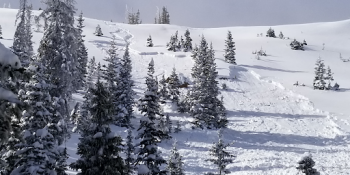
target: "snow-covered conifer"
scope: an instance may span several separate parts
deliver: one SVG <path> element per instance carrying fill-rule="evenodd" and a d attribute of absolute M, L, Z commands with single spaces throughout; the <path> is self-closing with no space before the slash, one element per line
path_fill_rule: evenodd
<path fill-rule="evenodd" d="M 298 162 L 299 165 L 295 168 L 297 169 L 306 175 L 320 175 L 320 173 L 314 168 L 312 168 L 316 165 L 315 164 L 314 160 L 313 160 L 311 155 L 308 155 L 304 157 L 299 161 Z"/>
<path fill-rule="evenodd" d="M 279 36 L 280 39 L 284 39 L 284 36 L 281 30 Z"/>
<path fill-rule="evenodd" d="M 149 47 L 153 47 L 153 42 L 150 34 L 148 38 L 147 37 L 147 42 L 146 46 Z"/>
<path fill-rule="evenodd" d="M 158 91 L 160 99 L 163 101 L 164 101 L 169 98 L 169 93 L 167 87 L 167 83 L 164 75 L 163 73 L 162 78 L 159 82 L 159 91 Z"/>
<path fill-rule="evenodd" d="M 133 111 L 134 101 L 134 97 L 135 93 L 132 88 L 134 86 L 134 82 L 133 82 L 131 73 L 132 71 L 132 67 L 131 60 L 129 52 L 129 46 L 127 45 L 123 56 L 120 61 L 121 65 L 120 70 L 119 77 L 117 85 L 117 93 L 119 97 L 119 105 L 117 111 L 119 111 L 118 116 L 119 120 L 118 121 L 120 126 L 127 127 L 127 128 L 132 127 L 130 120 L 134 118 Z"/>
<path fill-rule="evenodd" d="M 97 74 L 97 66 L 95 61 L 95 57 L 93 56 L 89 61 L 87 67 L 88 71 L 87 69 L 87 76 L 85 82 L 86 82 L 85 85 L 85 90 L 87 90 L 95 84 L 93 80 Z"/>
<path fill-rule="evenodd" d="M 183 168 L 183 164 L 182 157 L 179 152 L 177 148 L 177 141 L 175 141 L 173 145 L 173 147 L 171 151 L 171 154 L 168 160 L 167 165 L 167 170 L 169 175 L 185 175 Z"/>
<path fill-rule="evenodd" d="M 172 122 L 170 118 L 169 114 L 166 114 L 165 124 L 167 129 L 167 133 L 170 133 L 168 134 L 172 133 Z"/>
<path fill-rule="evenodd" d="M 77 30 L 77 46 L 78 50 L 77 51 L 77 55 L 78 59 L 77 60 L 79 64 L 78 65 L 77 70 L 78 68 L 77 77 L 74 82 L 76 82 L 76 87 L 77 89 L 81 89 L 84 86 L 87 74 L 88 53 L 84 41 L 83 28 L 85 27 L 83 24 L 84 20 L 83 17 L 83 13 L 81 12 L 77 21 L 78 21 Z"/>
<path fill-rule="evenodd" d="M 92 97 L 89 112 L 89 127 L 84 128 L 81 132 L 80 142 L 78 143 L 78 147 L 77 154 L 81 156 L 78 160 L 70 165 L 71 168 L 76 170 L 80 169 L 82 171 L 77 175 L 96 174 L 124 174 L 125 170 L 125 166 L 123 160 L 119 155 L 121 151 L 122 141 L 121 137 L 116 135 L 111 131 L 110 126 L 113 122 L 113 104 L 108 91 L 98 79 L 96 84 L 96 88 L 91 88 L 88 90 L 92 93 Z"/>
<path fill-rule="evenodd" d="M 185 42 L 183 47 L 183 51 L 186 52 L 192 51 L 192 39 L 191 39 L 189 30 L 187 29 L 184 35 L 185 37 Z"/>
<path fill-rule="evenodd" d="M 134 137 L 132 135 L 132 131 L 130 128 L 127 130 L 128 134 L 126 140 L 125 152 L 126 156 L 125 161 L 125 171 L 126 175 L 133 175 L 135 169 L 134 164 L 135 160 L 134 155 L 135 148 L 133 142 Z"/>
<path fill-rule="evenodd" d="M 303 45 L 303 43 L 301 43 L 295 39 L 290 43 L 290 45 L 292 50 L 304 50 Z"/>
<path fill-rule="evenodd" d="M 268 31 L 267 30 L 267 35 L 265 36 L 270 37 L 276 38 L 274 37 L 276 37 L 275 34 L 274 30 L 270 27 Z"/>
<path fill-rule="evenodd" d="M 167 43 L 167 50 L 176 52 L 176 47 L 177 45 L 175 36 L 171 36 L 170 41 L 171 42 Z"/>
<path fill-rule="evenodd" d="M 176 72 L 176 70 L 174 67 L 173 70 L 169 78 L 168 85 L 169 96 L 171 100 L 177 104 L 179 102 L 180 90 L 179 92 L 180 81 Z"/>
<path fill-rule="evenodd" d="M 3 39 L 2 34 L 3 36 L 2 32 L 2 28 L 0 24 L 0 39 Z"/>
<path fill-rule="evenodd" d="M 225 167 L 229 164 L 233 162 L 233 159 L 235 156 L 225 150 L 233 144 L 225 144 L 222 137 L 223 132 L 221 128 L 218 132 L 218 136 L 219 138 L 218 142 L 214 143 L 214 144 L 209 151 L 210 151 L 210 155 L 212 158 L 206 160 L 212 162 L 218 167 L 218 175 L 228 174 L 231 172 Z"/>
<path fill-rule="evenodd" d="M 177 121 L 176 123 L 176 127 L 174 129 L 174 133 L 177 133 L 181 131 L 181 125 L 180 121 Z"/>
<path fill-rule="evenodd" d="M 193 86 L 190 90 L 189 96 L 187 97 L 190 111 L 189 110 L 190 114 L 194 119 L 192 123 L 197 127 L 202 128 L 218 128 L 224 124 L 217 125 L 221 115 L 220 108 L 220 101 L 217 97 L 219 94 L 218 82 L 216 80 L 218 73 L 216 70 L 216 64 L 215 62 L 214 51 L 211 44 L 210 49 L 203 35 L 202 39 L 199 47 L 194 49 L 192 53 L 192 56 L 194 60 L 194 65 L 192 68 Z"/>
<path fill-rule="evenodd" d="M 94 34 L 97 36 L 103 36 L 102 30 L 100 26 L 101 25 L 97 25 L 96 29 Z"/>
<path fill-rule="evenodd" d="M 315 71 L 315 77 L 313 83 L 314 90 L 315 89 L 324 90 L 325 88 L 325 83 L 326 85 L 325 78 L 325 66 L 322 59 L 320 57 L 318 60 L 317 58 L 315 69 L 314 67 Z"/>
<path fill-rule="evenodd" d="M 139 148 L 134 153 L 137 154 L 136 165 L 139 165 L 139 171 L 143 166 L 147 167 L 151 174 L 164 174 L 167 172 L 159 169 L 161 168 L 159 167 L 167 162 L 161 157 L 157 147 L 157 143 L 164 138 L 166 138 L 168 135 L 159 129 L 156 128 L 156 122 L 157 116 L 164 116 L 160 113 L 159 98 L 157 94 L 158 89 L 156 81 L 153 76 L 154 72 L 154 63 L 153 58 L 149 64 L 148 73 L 146 79 L 146 84 L 147 86 L 144 97 L 140 98 L 138 106 L 139 110 L 144 116 L 140 121 L 140 126 L 138 129 L 139 133 L 136 139 L 142 139 L 136 146 Z"/>
<path fill-rule="evenodd" d="M 231 31 L 228 31 L 227 38 L 225 41 L 226 44 L 225 45 L 226 47 L 224 51 L 225 51 L 224 55 L 225 59 L 225 61 L 229 63 L 234 64 L 236 65 L 235 52 L 236 48 L 235 50 L 235 42 L 233 40 Z"/>

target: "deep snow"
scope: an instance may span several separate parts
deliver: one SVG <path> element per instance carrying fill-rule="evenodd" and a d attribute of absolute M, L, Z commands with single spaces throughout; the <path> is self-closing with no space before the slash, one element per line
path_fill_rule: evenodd
<path fill-rule="evenodd" d="M 170 52 L 165 49 L 165 45 L 177 29 L 182 36 L 186 29 L 190 29 L 193 44 L 198 43 L 201 35 L 205 36 L 208 42 L 212 42 L 216 52 L 218 76 L 228 80 L 218 79 L 220 85 L 226 82 L 228 90 L 221 90 L 230 123 L 224 134 L 225 143 L 234 142 L 233 146 L 229 150 L 237 156 L 233 164 L 228 166 L 232 174 L 247 175 L 259 175 L 263 174 L 276 175 L 297 174 L 297 162 L 306 151 L 312 153 L 318 170 L 323 174 L 341 175 L 350 174 L 348 161 L 350 157 L 349 153 L 349 119 L 350 111 L 348 107 L 350 101 L 349 62 L 343 62 L 339 57 L 340 52 L 345 60 L 350 57 L 348 29 L 350 28 L 350 20 L 337 22 L 294 25 L 274 26 L 276 34 L 282 31 L 289 40 L 283 40 L 275 38 L 257 37 L 258 32 L 265 34 L 269 27 L 265 26 L 253 27 L 205 28 L 189 28 L 181 26 L 144 24 L 140 25 L 130 25 L 90 19 L 86 19 L 84 33 L 90 59 L 93 55 L 102 63 L 112 35 L 117 36 L 118 54 L 122 55 L 127 42 L 131 43 L 130 47 L 133 67 L 133 77 L 135 84 L 136 98 L 143 96 L 147 66 L 153 57 L 157 76 L 169 76 L 174 66 L 181 77 L 191 80 L 190 74 L 193 63 L 190 57 L 191 53 L 177 52 Z M 181 132 L 172 135 L 178 142 L 178 149 L 184 158 L 186 174 L 197 175 L 215 171 L 215 166 L 205 160 L 209 155 L 208 150 L 212 143 L 218 140 L 215 130 L 192 130 L 187 115 L 177 113 L 171 105 L 167 104 L 164 108 L 174 122 L 181 120 L 183 128 Z M 324 58 L 326 66 L 331 66 L 336 82 L 340 83 L 341 91 L 325 91 L 313 90 L 312 86 L 314 65 L 318 57 Z M 0 9 L 0 22 L 2 26 L 4 39 L 0 40 L 7 47 L 12 46 L 12 40 L 15 29 L 14 22 L 17 10 Z M 224 42 L 228 30 L 232 31 L 237 50 L 237 66 L 228 64 L 223 61 Z M 71 139 L 67 143 L 71 162 L 77 160 L 76 149 L 79 135 L 73 134 Z M 308 44 L 303 51 L 290 50 L 289 44 L 293 38 L 301 41 L 305 39 Z M 159 147 L 165 157 L 169 154 L 173 141 L 164 141 Z M 251 52 L 261 48 L 266 51 L 269 56 L 256 60 Z M 97 23 L 101 26 L 104 36 L 98 37 L 93 35 Z M 34 32 L 34 46 L 38 48 L 42 33 Z M 155 46 L 151 48 L 146 47 L 146 39 L 151 35 Z M 112 127 L 116 134 L 127 136 L 125 130 L 117 127 Z M 75 94 L 74 98 L 77 102 L 82 100 L 81 94 Z M 136 127 L 141 116 L 137 111 L 137 118 L 133 122 Z M 292 86 L 297 81 L 307 86 Z M 323 51 L 323 43 L 326 43 Z"/>

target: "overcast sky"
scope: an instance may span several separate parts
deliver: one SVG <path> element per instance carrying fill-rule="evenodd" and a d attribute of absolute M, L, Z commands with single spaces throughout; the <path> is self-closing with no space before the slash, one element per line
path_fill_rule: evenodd
<path fill-rule="evenodd" d="M 317 22 L 336 21 L 350 19 L 350 0 L 76 0 L 77 9 L 84 12 L 84 16 L 104 20 L 111 20 L 119 22 L 124 22 L 126 5 L 136 11 L 140 8 L 142 23 L 153 23 L 157 7 L 167 6 L 170 16 L 171 24 L 194 27 L 214 27 L 237 26 L 251 26 L 262 25 L 266 26 L 273 25 Z M 6 7 L 11 2 L 11 8 L 17 8 L 20 0 L 0 0 L 0 8 L 6 3 Z M 42 0 L 27 0 L 33 4 L 36 10 L 39 6 L 44 7 L 40 2 Z"/>

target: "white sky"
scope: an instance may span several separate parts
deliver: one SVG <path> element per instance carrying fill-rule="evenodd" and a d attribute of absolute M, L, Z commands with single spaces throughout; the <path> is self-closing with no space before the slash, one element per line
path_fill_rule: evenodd
<path fill-rule="evenodd" d="M 172 24 L 194 27 L 213 27 L 236 26 L 274 25 L 319 22 L 344 20 L 350 18 L 350 0 L 260 0 L 76 0 L 78 11 L 82 10 L 87 17 L 106 20 L 111 20 L 119 22 L 124 22 L 125 15 L 125 6 L 127 5 L 135 11 L 140 10 L 143 23 L 153 23 L 157 7 L 167 6 Z M 17 8 L 20 0 L 0 0 L 0 8 L 5 2 L 7 7 L 11 1 L 11 8 Z M 40 0 L 28 0 L 33 3 L 36 9 L 41 5 Z"/>

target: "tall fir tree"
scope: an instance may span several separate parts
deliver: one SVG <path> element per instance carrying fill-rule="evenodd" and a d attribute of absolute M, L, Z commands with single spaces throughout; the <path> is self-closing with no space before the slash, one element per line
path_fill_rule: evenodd
<path fill-rule="evenodd" d="M 32 19 L 32 4 L 28 5 L 27 4 L 26 13 L 26 20 L 25 24 L 26 30 L 25 29 L 27 39 L 26 40 L 27 54 L 30 59 L 34 59 L 32 58 L 34 54 L 34 52 L 32 38 L 33 36 L 31 26 L 32 28 L 32 23 L 31 25 Z"/>
<path fill-rule="evenodd" d="M 233 42 L 232 34 L 231 31 L 228 31 L 227 38 L 225 41 L 226 44 L 225 45 L 226 47 L 224 51 L 225 51 L 224 55 L 225 59 L 225 61 L 229 63 L 234 64 L 236 65 L 235 50 L 236 50 L 235 47 L 235 42 Z"/>
<path fill-rule="evenodd" d="M 220 122 L 220 117 L 221 113 L 220 111 L 221 101 L 217 97 L 219 94 L 218 82 L 216 80 L 218 73 L 216 70 L 216 66 L 215 62 L 214 51 L 211 44 L 210 49 L 203 35 L 202 39 L 199 47 L 194 49 L 192 56 L 194 60 L 194 65 L 192 69 L 192 76 L 194 80 L 194 85 L 190 90 L 188 98 L 187 96 L 188 103 L 188 107 L 190 114 L 194 119 L 193 124 L 197 127 L 202 128 L 219 128 L 225 124 Z"/>
<path fill-rule="evenodd" d="M 84 87 L 87 74 L 88 53 L 84 41 L 83 28 L 85 27 L 83 24 L 84 20 L 83 17 L 83 13 L 81 12 L 77 21 L 78 21 L 77 30 L 77 48 L 78 48 L 77 52 L 78 64 L 79 62 L 77 69 L 78 67 L 77 79 L 75 80 L 77 89 L 82 89 L 80 88 Z"/>
<path fill-rule="evenodd" d="M 167 166 L 167 170 L 169 175 L 185 175 L 184 171 L 182 166 L 183 166 L 182 156 L 180 154 L 177 148 L 177 141 L 175 141 L 173 145 L 173 147 L 171 151 L 171 154 L 168 160 Z"/>
<path fill-rule="evenodd" d="M 125 166 L 123 160 L 119 155 L 121 151 L 122 141 L 121 137 L 116 135 L 111 131 L 110 126 L 113 122 L 113 105 L 112 101 L 110 97 L 110 93 L 102 84 L 99 79 L 96 84 L 96 88 L 90 88 L 89 90 L 92 94 L 91 104 L 88 105 L 92 107 L 89 109 L 90 115 L 90 120 L 89 126 L 84 128 L 81 132 L 81 138 L 79 140 L 77 154 L 81 156 L 78 160 L 70 165 L 71 168 L 76 170 L 80 169 L 81 171 L 78 175 L 96 174 L 107 175 L 115 174 L 118 175 L 123 175 L 125 170 Z"/>
<path fill-rule="evenodd" d="M 103 36 L 102 30 L 100 26 L 101 25 L 97 25 L 96 29 L 94 34 L 97 36 Z"/>
<path fill-rule="evenodd" d="M 95 57 L 93 56 L 89 61 L 87 67 L 87 76 L 85 82 L 86 82 L 85 85 L 85 90 L 87 90 L 95 84 L 94 81 L 95 76 L 97 71 L 97 66 L 95 61 Z"/>
<path fill-rule="evenodd" d="M 132 131 L 130 128 L 127 130 L 128 134 L 126 140 L 125 152 L 126 156 L 125 161 L 125 174 L 128 175 L 133 175 L 135 170 L 134 164 L 135 160 L 134 155 L 135 148 L 133 142 L 134 136 L 133 138 Z"/>
<path fill-rule="evenodd" d="M 132 129 L 131 119 L 134 118 L 133 111 L 134 101 L 134 97 L 135 93 L 133 90 L 134 83 L 132 79 L 132 73 L 131 75 L 132 69 L 131 58 L 129 52 L 129 46 L 127 45 L 123 56 L 120 61 L 121 65 L 120 70 L 119 77 L 117 85 L 117 92 L 118 96 L 119 104 L 117 107 L 119 121 L 118 125 L 129 128 L 131 127 Z"/>
<path fill-rule="evenodd" d="M 313 84 L 314 89 L 324 90 L 326 86 L 324 85 L 326 84 L 325 79 L 325 66 L 322 59 L 320 57 L 318 60 L 317 58 L 316 64 L 314 70 L 315 68 L 315 76 Z"/>
<path fill-rule="evenodd" d="M 175 68 L 173 68 L 172 72 L 169 78 L 168 84 L 167 88 L 168 87 L 169 94 L 170 98 L 174 103 L 178 104 L 179 100 L 180 93 L 179 89 L 180 85 L 181 84 L 177 74 Z"/>
<path fill-rule="evenodd" d="M 146 79 L 146 84 L 147 86 L 144 97 L 140 98 L 138 106 L 139 110 L 144 116 L 140 121 L 140 125 L 138 129 L 139 132 L 136 138 L 141 140 L 136 146 L 139 148 L 135 152 L 137 155 L 136 164 L 140 168 L 145 166 L 150 170 L 150 174 L 159 175 L 165 175 L 167 171 L 159 169 L 162 164 L 166 164 L 166 162 L 161 156 L 158 150 L 157 146 L 158 142 L 168 135 L 156 128 L 156 124 L 157 116 L 164 116 L 160 113 L 159 98 L 157 94 L 158 89 L 156 81 L 153 76 L 154 72 L 154 63 L 153 58 L 149 64 L 148 73 Z"/>
<path fill-rule="evenodd" d="M 158 90 L 159 88 L 158 94 L 159 92 L 159 96 L 163 103 L 169 98 L 168 90 L 167 87 L 167 83 L 164 75 L 163 73 L 161 80 L 159 82 L 159 86 Z"/>
<path fill-rule="evenodd" d="M 206 160 L 212 162 L 218 167 L 218 175 L 227 174 L 232 173 L 225 167 L 229 164 L 232 163 L 235 156 L 234 156 L 225 150 L 232 144 L 225 144 L 223 141 L 222 136 L 223 132 L 221 128 L 218 132 L 219 140 L 219 141 L 212 146 L 210 150 L 210 156 L 211 154 L 212 158 Z"/>
<path fill-rule="evenodd" d="M 328 84 L 326 89 L 328 90 L 332 88 L 331 81 L 334 81 L 333 74 L 333 72 L 332 72 L 330 67 L 328 65 L 327 70 L 327 71 L 325 75 L 325 80 L 328 80 Z"/>

